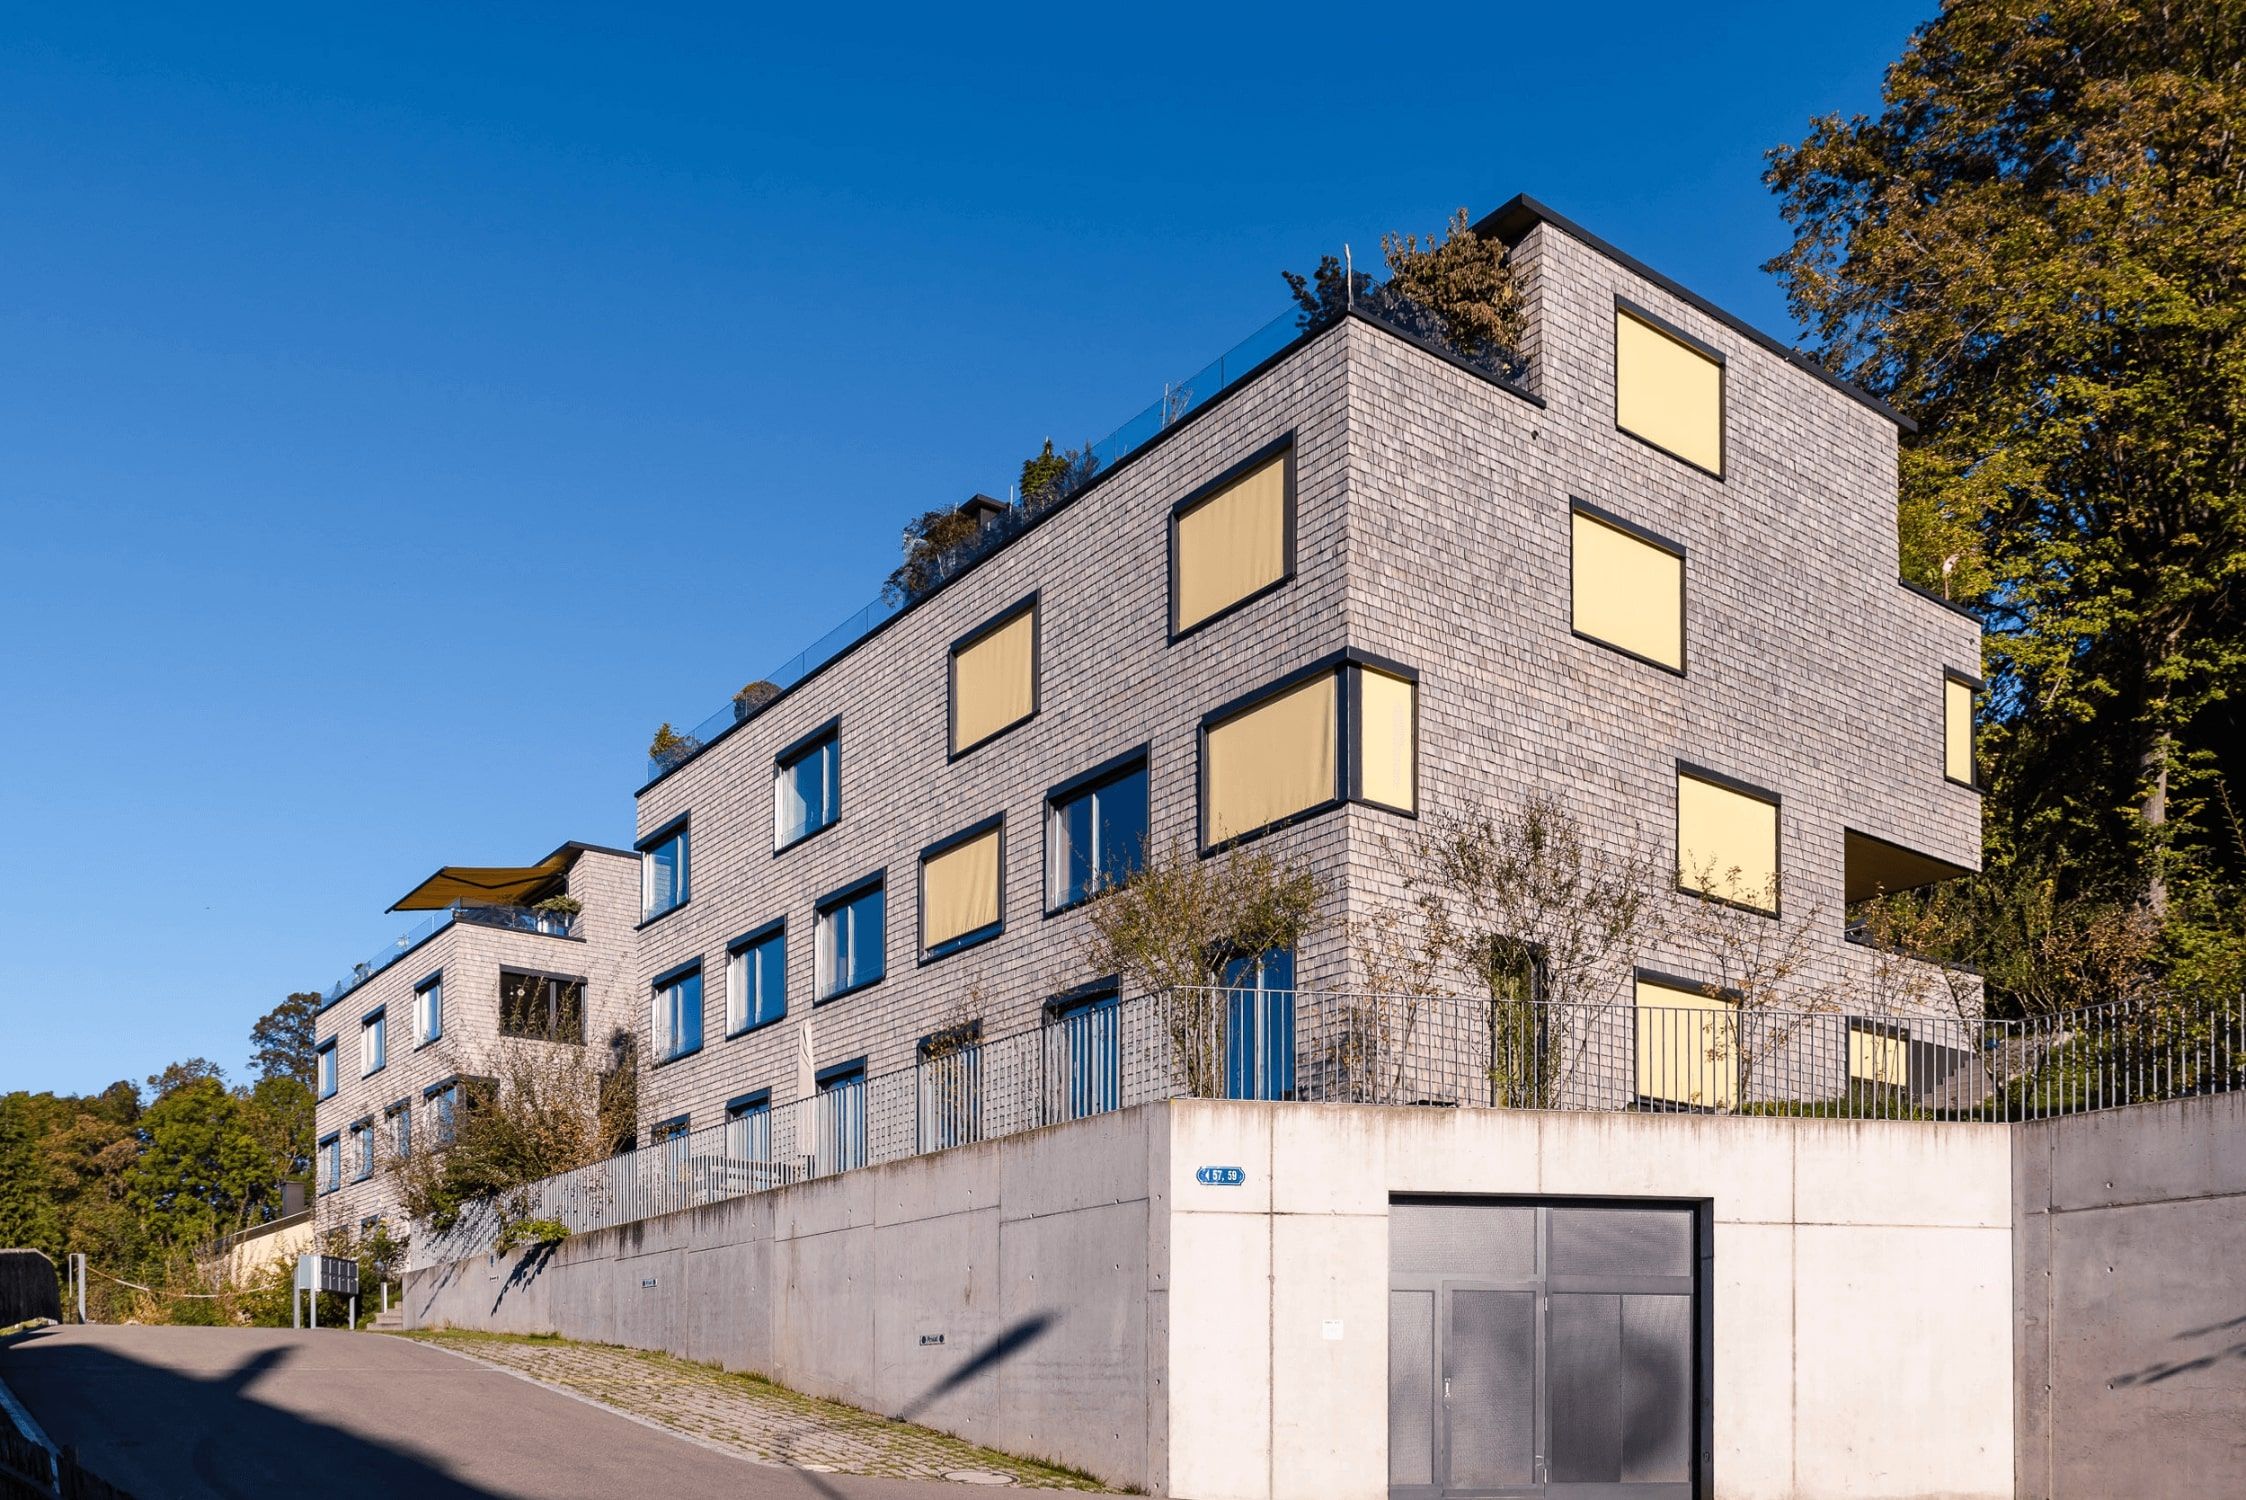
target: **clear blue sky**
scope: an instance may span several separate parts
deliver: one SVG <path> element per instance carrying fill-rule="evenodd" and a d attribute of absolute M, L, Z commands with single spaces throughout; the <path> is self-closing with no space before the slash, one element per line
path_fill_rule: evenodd
<path fill-rule="evenodd" d="M 383 909 L 439 863 L 525 861 L 567 838 L 628 844 L 647 736 L 659 720 L 693 721 L 873 595 L 908 513 L 1006 486 L 1039 440 L 1097 438 L 1283 307 L 1279 269 L 1529 191 L 1744 317 L 1791 336 L 1763 261 L 1784 243 L 1760 157 L 1816 112 L 1875 108 L 1880 73 L 1932 1 L 1845 5 L 1376 8 L 1044 7 L 986 21 L 959 7 L 734 9 L 375 7 L 11 7 L 0 31 L 0 1086 L 87 1090 L 201 1053 L 242 1074 L 250 1021 L 291 988 L 321 988 L 406 923 Z"/>

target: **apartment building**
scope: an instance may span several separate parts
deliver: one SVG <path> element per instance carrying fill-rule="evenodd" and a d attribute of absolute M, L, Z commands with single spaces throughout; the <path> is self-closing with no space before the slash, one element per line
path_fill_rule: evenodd
<path fill-rule="evenodd" d="M 409 891 L 390 910 L 429 913 L 420 923 L 329 988 L 317 1016 L 315 1217 L 322 1230 L 360 1231 L 398 1212 L 396 1189 L 383 1168 L 388 1159 L 447 1136 L 469 1092 L 494 1068 L 501 1046 L 603 1050 L 638 1017 L 631 960 L 633 932 L 640 906 L 638 858 L 628 852 L 573 841 L 525 867 L 443 867 Z"/>
<path fill-rule="evenodd" d="M 1980 849 L 1971 737 L 1981 640 L 1971 617 L 1898 581 L 1896 414 L 1579 227 L 1523 197 L 1478 226 L 1509 243 L 1528 312 L 1520 364 L 1496 373 L 1363 308 L 1303 331 L 1211 398 L 1190 400 L 1074 497 L 655 771 L 636 799 L 645 900 L 631 974 L 644 1057 L 643 1140 L 667 1140 L 804 1099 L 824 1100 L 820 1171 L 865 1159 L 865 1080 L 922 1067 L 971 1039 L 1070 1026 L 1080 1053 L 1119 982 L 1086 967 L 1087 899 L 1147 849 L 1205 858 L 1252 841 L 1319 875 L 1321 919 L 1297 951 L 1243 956 L 1233 973 L 1248 1006 L 1227 1091 L 1276 1098 L 1291 1084 L 1291 991 L 1364 985 L 1347 932 L 1403 896 L 1398 839 L 1426 815 L 1557 797 L 1605 846 L 1658 848 L 1680 909 L 1711 895 L 1779 922 L 1816 915 L 1801 973 L 1827 987 L 1875 987 L 1874 956 L 1847 938 L 1851 902 L 1970 871 Z M 1646 1007 L 1712 1006 L 1706 957 L 1662 937 L 1631 957 L 1625 984 Z M 1109 1094 L 1080 1060 L 1065 1116 L 1101 1107 Z"/>

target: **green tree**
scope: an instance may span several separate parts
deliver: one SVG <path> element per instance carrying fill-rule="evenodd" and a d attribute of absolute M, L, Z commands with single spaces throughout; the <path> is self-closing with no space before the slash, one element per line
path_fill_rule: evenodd
<path fill-rule="evenodd" d="M 2239 203 L 2246 134 L 2246 8 L 2216 0 L 2150 5 L 2099 0 L 1951 0 L 1889 70 L 1878 115 L 1816 120 L 1804 141 L 1773 151 L 1768 176 L 1794 237 L 1771 265 L 1826 361 L 1918 422 L 1903 455 L 1900 528 L 1905 576 L 1973 606 L 1989 628 L 1992 678 L 1990 860 L 2076 895 L 2122 897 L 2163 918 L 2181 886 L 2191 911 L 2217 913 L 2235 955 L 2246 852 L 2221 807 L 2246 766 L 2246 485 L 2246 214 Z"/>
<path fill-rule="evenodd" d="M 179 1247 L 207 1240 L 218 1232 L 255 1221 L 259 1207 L 273 1195 L 274 1164 L 260 1149 L 241 1102 L 215 1076 L 193 1076 L 164 1092 L 142 1117 L 140 1133 L 145 1147 L 127 1179 L 127 1200 L 155 1247 Z"/>
<path fill-rule="evenodd" d="M 59 1229 L 38 1149 L 46 1125 L 36 1097 L 20 1091 L 0 1096 L 0 1246 L 44 1249 L 53 1256 Z"/>
<path fill-rule="evenodd" d="M 323 998 L 316 992 L 292 992 L 257 1020 L 249 1034 L 252 1046 L 251 1067 L 255 1079 L 289 1078 L 309 1090 L 315 1086 L 315 1020 Z"/>

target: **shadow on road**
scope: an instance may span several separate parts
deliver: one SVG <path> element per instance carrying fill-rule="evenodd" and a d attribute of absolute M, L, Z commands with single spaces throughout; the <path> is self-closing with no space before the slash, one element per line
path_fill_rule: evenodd
<path fill-rule="evenodd" d="M 171 1496 L 269 1496 L 314 1487 L 324 1496 L 393 1500 L 402 1495 L 460 1497 L 492 1495 L 421 1455 L 288 1410 L 287 1367 L 306 1353 L 303 1347 L 265 1347 L 228 1368 L 200 1377 L 83 1342 L 47 1351 L 35 1347 L 58 1330 L 44 1330 L 11 1342 L 0 1372 L 57 1443 L 76 1448 L 86 1467 L 139 1500 L 162 1500 Z"/>

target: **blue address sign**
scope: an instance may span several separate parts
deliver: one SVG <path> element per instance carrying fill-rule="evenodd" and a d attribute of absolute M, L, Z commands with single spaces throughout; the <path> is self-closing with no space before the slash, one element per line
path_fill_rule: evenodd
<path fill-rule="evenodd" d="M 1201 1185 L 1216 1186 L 1239 1186 L 1245 1183 L 1245 1170 L 1236 1166 L 1204 1166 L 1197 1169 L 1196 1179 Z"/>

